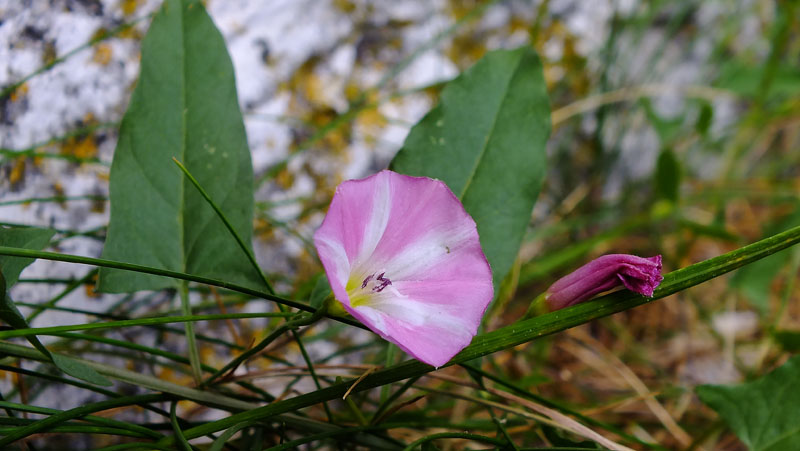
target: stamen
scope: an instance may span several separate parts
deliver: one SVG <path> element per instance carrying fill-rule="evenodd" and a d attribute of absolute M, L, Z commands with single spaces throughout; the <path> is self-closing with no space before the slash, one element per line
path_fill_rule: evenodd
<path fill-rule="evenodd" d="M 362 289 L 366 287 L 368 283 L 374 276 L 374 274 L 367 276 L 363 281 L 361 287 Z M 383 275 L 382 273 L 381 275 Z"/>
<path fill-rule="evenodd" d="M 382 283 L 380 285 L 376 284 L 371 291 L 376 292 L 380 292 L 386 288 L 388 286 L 392 284 L 391 280 L 387 278 L 384 278 L 385 272 L 382 272 L 376 279 L 376 280 L 381 282 Z"/>

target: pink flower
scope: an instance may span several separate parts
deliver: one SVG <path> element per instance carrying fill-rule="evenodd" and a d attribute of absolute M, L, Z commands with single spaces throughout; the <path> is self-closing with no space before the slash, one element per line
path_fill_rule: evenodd
<path fill-rule="evenodd" d="M 599 257 L 555 282 L 548 290 L 545 298 L 551 310 L 555 310 L 570 306 L 587 300 L 602 292 L 607 291 L 621 285 L 634 292 L 648 296 L 652 296 L 654 290 L 663 279 L 660 273 L 662 267 L 660 255 L 646 258 L 625 254 L 610 254 Z"/>
<path fill-rule="evenodd" d="M 395 344 L 415 358 L 436 367 L 443 365 L 470 343 L 493 296 L 492 272 L 481 248 L 475 223 L 449 188 L 441 181 L 423 177 L 410 177 L 386 170 L 367 178 L 343 182 L 337 189 L 323 223 L 314 236 L 314 241 L 335 297 L 350 314 L 385 339 Z"/>

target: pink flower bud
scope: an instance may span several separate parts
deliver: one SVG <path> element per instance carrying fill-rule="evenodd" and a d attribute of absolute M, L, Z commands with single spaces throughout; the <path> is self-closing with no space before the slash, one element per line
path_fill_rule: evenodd
<path fill-rule="evenodd" d="M 610 290 L 621 285 L 634 292 L 651 297 L 654 290 L 663 279 L 661 275 L 661 255 L 646 258 L 625 254 L 609 254 L 597 258 L 557 281 L 548 289 L 545 299 L 551 310 L 556 310 L 576 304 L 587 300 L 602 292 Z"/>

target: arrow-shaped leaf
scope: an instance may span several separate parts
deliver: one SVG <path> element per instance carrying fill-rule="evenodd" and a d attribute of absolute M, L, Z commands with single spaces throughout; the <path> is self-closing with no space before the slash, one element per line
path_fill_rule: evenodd
<path fill-rule="evenodd" d="M 111 169 L 110 191 L 111 217 L 103 258 L 217 278 L 256 288 L 263 288 L 260 277 L 214 211 L 172 162 L 173 156 L 183 162 L 219 206 L 245 243 L 250 246 L 252 235 L 253 183 L 252 167 L 242 118 L 237 101 L 233 69 L 224 41 L 200 2 L 196 0 L 167 0 L 156 14 L 143 42 L 140 77 L 120 129 L 120 136 Z M 99 290 L 109 292 L 124 292 L 178 287 L 180 283 L 169 278 L 102 268 L 99 277 Z"/>
<path fill-rule="evenodd" d="M 495 288 L 510 269 L 516 256 L 534 205 L 544 179 L 546 164 L 545 145 L 550 132 L 550 108 L 540 60 L 529 47 L 509 51 L 493 51 L 444 87 L 440 103 L 412 128 L 402 148 L 392 162 L 392 169 L 405 174 L 436 178 L 446 182 L 476 222 L 484 252 L 492 268 Z"/>

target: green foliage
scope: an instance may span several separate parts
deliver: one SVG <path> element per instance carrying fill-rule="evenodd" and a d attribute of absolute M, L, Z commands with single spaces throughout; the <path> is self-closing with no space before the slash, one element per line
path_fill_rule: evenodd
<path fill-rule="evenodd" d="M 162 293 L 128 295 L 107 309 L 56 303 L 92 281 L 93 271 L 78 279 L 29 280 L 59 295 L 15 303 L 0 288 L 0 318 L 12 327 L 0 331 L 1 372 L 17 375 L 0 400 L 0 448 L 23 446 L 27 438 L 59 444 L 61 433 L 74 433 L 94 445 L 115 443 L 107 449 L 295 449 L 299 447 L 384 449 L 466 447 L 596 449 L 598 445 L 522 414 L 491 407 L 489 389 L 500 386 L 520 397 L 547 406 L 637 449 L 687 449 L 730 444 L 731 434 L 707 438 L 715 414 L 673 388 L 696 368 L 662 358 L 663 341 L 698 337 L 681 325 L 711 319 L 724 303 L 704 289 L 683 291 L 738 268 L 729 286 L 743 294 L 777 327 L 792 324 L 800 251 L 800 209 L 796 209 L 798 54 L 796 2 L 777 2 L 772 10 L 746 6 L 724 19 L 725 27 L 697 27 L 707 19 L 702 2 L 642 4 L 626 12 L 614 10 L 601 59 L 584 52 L 568 22 L 571 12 L 554 12 L 542 1 L 531 19 L 513 14 L 509 29 L 462 26 L 509 5 L 496 0 L 480 1 L 469 12 L 458 2 L 448 2 L 455 23 L 411 52 L 395 36 L 418 25 L 411 19 L 373 28 L 369 13 L 345 0 L 334 7 L 359 11 L 368 25 L 315 54 L 275 89 L 291 98 L 289 109 L 267 120 L 254 110 L 248 119 L 276 121 L 292 130 L 288 156 L 259 176 L 271 188 L 287 188 L 295 176 L 311 176 L 318 192 L 264 202 L 259 232 L 276 225 L 282 230 L 261 235 L 271 246 L 298 238 L 308 252 L 275 265 L 291 270 L 273 275 L 282 294 L 274 294 L 252 253 L 252 171 L 229 58 L 222 39 L 198 0 L 164 0 L 142 45 L 141 75 L 122 126 L 111 174 L 111 223 L 103 259 L 61 253 L 60 241 L 77 235 L 103 239 L 106 227 L 85 231 L 59 229 L 59 242 L 46 229 L 0 229 L 0 283 L 14 283 L 34 257 L 102 268 L 99 287 L 105 291 L 181 289 L 183 314 L 155 301 L 168 298 Z M 377 339 L 363 343 L 350 339 L 359 322 L 327 313 L 336 323 L 312 324 L 322 317 L 331 291 L 307 241 L 333 181 L 343 174 L 317 164 L 348 153 L 350 144 L 388 145 L 379 124 L 405 125 L 408 118 L 381 107 L 426 100 L 441 93 L 439 105 L 414 127 L 392 166 L 398 171 L 444 179 L 476 219 L 503 302 L 485 316 L 484 329 L 451 363 L 442 380 L 421 362 L 405 361 Z M 698 393 L 752 449 L 797 449 L 798 357 L 770 375 L 738 387 L 699 387 Z M 651 299 L 622 290 L 561 311 L 523 318 L 526 306 L 563 272 L 600 252 L 663 253 L 666 278 Z M 590 334 L 631 367 L 666 406 L 686 406 L 678 425 L 693 436 L 684 444 L 644 408 L 634 418 L 613 408 L 642 402 L 624 382 L 603 377 L 601 385 L 581 355 L 563 357 L 577 344 L 593 352 L 594 340 L 553 334 L 592 321 Z M 28 172 L 56 158 L 70 168 L 109 164 L 101 158 L 59 153 L 52 145 L 102 129 L 113 139 L 117 123 L 90 124 L 17 150 L 0 148 L 0 163 L 29 162 Z M 461 68 L 475 64 L 452 82 L 409 88 L 393 79 L 434 48 Z M 108 31 L 0 89 L 5 114 L 13 120 L 24 100 L 27 80 L 126 29 L 125 40 L 137 41 L 136 20 Z M 787 329 L 738 336 L 732 346 L 757 343 L 768 363 L 800 350 L 800 331 Z M 346 112 L 329 99 L 327 50 L 356 46 L 356 57 L 345 89 Z M 661 152 L 652 178 L 617 176 L 640 166 L 627 141 L 651 130 L 658 135 Z M 50 203 L 105 202 L 106 195 L 66 195 L 57 191 L 0 200 L 0 207 Z M 16 307 L 83 315 L 75 324 L 30 328 Z M 104 400 L 55 409 L 36 405 L 61 387 L 102 395 Z M 678 59 L 717 79 L 683 82 L 658 73 L 674 60 Z M 648 98 L 678 95 L 685 108 L 670 118 L 659 115 Z M 371 87 L 362 90 L 359 74 L 380 71 L 386 54 L 401 58 Z M 162 418 L 118 415 L 123 421 L 91 415 L 96 412 L 140 407 Z M 736 244 L 748 243 L 767 217 L 764 240 L 691 266 Z M 740 24 L 758 16 L 758 39 L 742 43 Z M 267 378 L 286 381 L 278 398 L 261 389 L 261 370 Z M 553 159 L 545 164 L 551 98 L 557 130 L 549 146 Z M 527 48 L 484 53 L 488 47 L 521 41 L 528 32 Z M 269 211 L 280 206 L 301 207 L 296 222 Z M 210 356 L 192 349 L 195 331 L 173 326 L 192 323 Z M 48 336 L 72 358 L 48 351 L 36 336 Z M 777 312 L 768 310 L 779 280 L 785 297 Z M 341 360 L 359 365 L 347 376 L 330 373 Z M 189 387 L 190 364 L 206 378 L 206 384 Z M 535 217 L 530 214 L 546 172 L 549 180 Z M 474 390 L 477 395 L 463 404 L 450 395 Z M 621 197 L 606 196 L 606 187 L 621 182 Z M 282 51 L 259 55 L 271 67 Z M 290 165 L 300 155 L 316 159 L 315 164 Z M 53 366 L 95 385 L 52 373 Z M 174 157 L 187 165 L 186 177 L 169 161 Z M 668 308 L 652 301 L 678 293 Z M 548 48 L 543 64 L 529 48 Z M 712 353 L 705 342 L 687 352 Z M 759 372 L 743 358 L 741 371 Z M 518 268 L 510 270 L 524 240 Z M 118 383 L 114 389 L 99 388 L 110 379 Z M 308 369 L 297 366 L 299 349 Z M 114 365 L 98 362 L 112 354 Z M 58 252 L 40 251 L 50 243 Z"/>
<path fill-rule="evenodd" d="M 476 336 L 472 343 L 444 366 L 449 366 L 461 363 L 546 336 L 592 320 L 623 311 L 670 295 L 714 278 L 800 242 L 800 226 L 790 230 L 733 251 L 667 274 L 661 284 L 655 291 L 651 299 L 629 291 L 619 291 L 588 302 L 518 322 L 493 331 Z M 353 385 L 350 380 L 318 390 L 287 399 L 195 427 L 184 432 L 189 439 L 223 430 L 245 421 L 263 419 L 341 397 Z M 434 368 L 418 361 L 410 360 L 374 372 L 362 379 L 352 392 L 358 392 L 431 372 Z M 161 443 L 171 444 L 174 440 L 166 437 Z"/>
<path fill-rule="evenodd" d="M 412 128 L 402 148 L 392 162 L 392 169 L 405 174 L 435 178 L 444 181 L 462 202 L 477 224 L 483 250 L 492 268 L 495 287 L 499 286 L 515 259 L 546 173 L 545 147 L 550 131 L 550 114 L 548 97 L 538 56 L 529 47 L 514 50 L 490 52 L 471 68 L 449 83 L 443 90 L 440 103 Z"/>
<path fill-rule="evenodd" d="M 721 73 L 717 82 L 718 87 L 729 90 L 748 97 L 754 97 L 759 94 L 765 74 L 765 67 L 746 63 L 738 60 L 731 60 L 724 63 L 721 67 Z M 783 98 L 792 97 L 800 94 L 800 85 L 797 81 L 800 77 L 800 67 L 790 65 L 785 61 L 776 66 L 772 75 L 771 86 L 768 95 L 774 98 Z"/>
<path fill-rule="evenodd" d="M 786 351 L 796 353 L 800 352 L 800 331 L 786 330 L 777 330 L 772 332 L 772 338 Z"/>
<path fill-rule="evenodd" d="M 28 249 L 40 250 L 46 247 L 55 233 L 55 231 L 49 229 L 31 228 L 9 228 L 0 226 L 0 246 L 14 247 Z M 6 288 L 9 289 L 17 282 L 19 275 L 24 268 L 33 263 L 34 258 L 10 257 L 2 257 L 0 260 L 0 270 L 5 279 Z"/>
<path fill-rule="evenodd" d="M 663 149 L 658 159 L 656 168 L 655 181 L 656 194 L 658 198 L 665 199 L 674 202 L 678 202 L 681 177 L 681 169 L 680 164 L 674 153 L 668 149 Z"/>
<path fill-rule="evenodd" d="M 648 119 L 662 142 L 662 145 L 669 146 L 681 135 L 684 121 L 683 115 L 679 114 L 672 118 L 664 118 L 659 115 L 653 106 L 650 99 L 645 98 L 640 101 L 643 106 Z"/>
<path fill-rule="evenodd" d="M 2 256 L 0 260 L 0 319 L 10 326 L 15 329 L 25 329 L 29 327 L 27 321 L 6 291 L 15 284 L 22 270 L 35 260 L 30 258 Z M 34 334 L 27 337 L 30 343 L 49 358 L 59 369 L 70 376 L 98 385 L 110 386 L 111 382 L 86 365 L 65 356 L 50 353 Z M 0 245 L 4 246 L 19 247 L 27 249 L 40 250 L 48 245 L 55 231 L 47 229 L 29 228 L 10 228 L 0 227 Z"/>
<path fill-rule="evenodd" d="M 111 169 L 110 193 L 111 217 L 103 258 L 222 279 L 255 288 L 264 288 L 262 280 L 215 212 L 172 162 L 173 156 L 183 162 L 225 214 L 243 241 L 249 248 L 252 235 L 253 175 L 243 122 L 237 101 L 233 69 L 223 39 L 198 0 L 167 0 L 155 16 L 142 45 L 142 59 L 140 77 L 120 129 L 120 136 Z M 179 287 L 177 280 L 104 268 L 99 275 L 99 289 L 108 292 L 125 292 Z"/>
<path fill-rule="evenodd" d="M 707 102 L 701 102 L 700 110 L 695 126 L 696 131 L 700 134 L 703 135 L 707 134 L 713 118 L 714 112 L 713 107 Z"/>
<path fill-rule="evenodd" d="M 800 378 L 800 356 L 794 356 L 779 368 L 758 380 L 734 386 L 705 385 L 697 387 L 696 391 L 701 400 L 719 413 L 719 414 L 749 449 L 756 451 L 768 450 L 777 451 L 800 449 L 800 408 L 800 391 L 797 386 L 797 382 Z"/>
<path fill-rule="evenodd" d="M 322 275 L 318 277 L 316 282 L 311 292 L 309 300 L 309 304 L 316 309 L 321 308 L 326 298 L 331 295 L 332 291 L 326 275 L 322 274 Z"/>
<path fill-rule="evenodd" d="M 738 290 L 752 302 L 762 313 L 766 313 L 769 307 L 770 287 L 773 281 L 787 264 L 793 252 L 798 252 L 798 249 L 788 249 L 770 256 L 738 271 L 731 280 L 731 285 Z M 767 227 L 768 234 L 773 234 L 779 231 L 788 229 L 795 226 L 800 225 L 800 205 L 795 212 L 777 223 Z"/>

